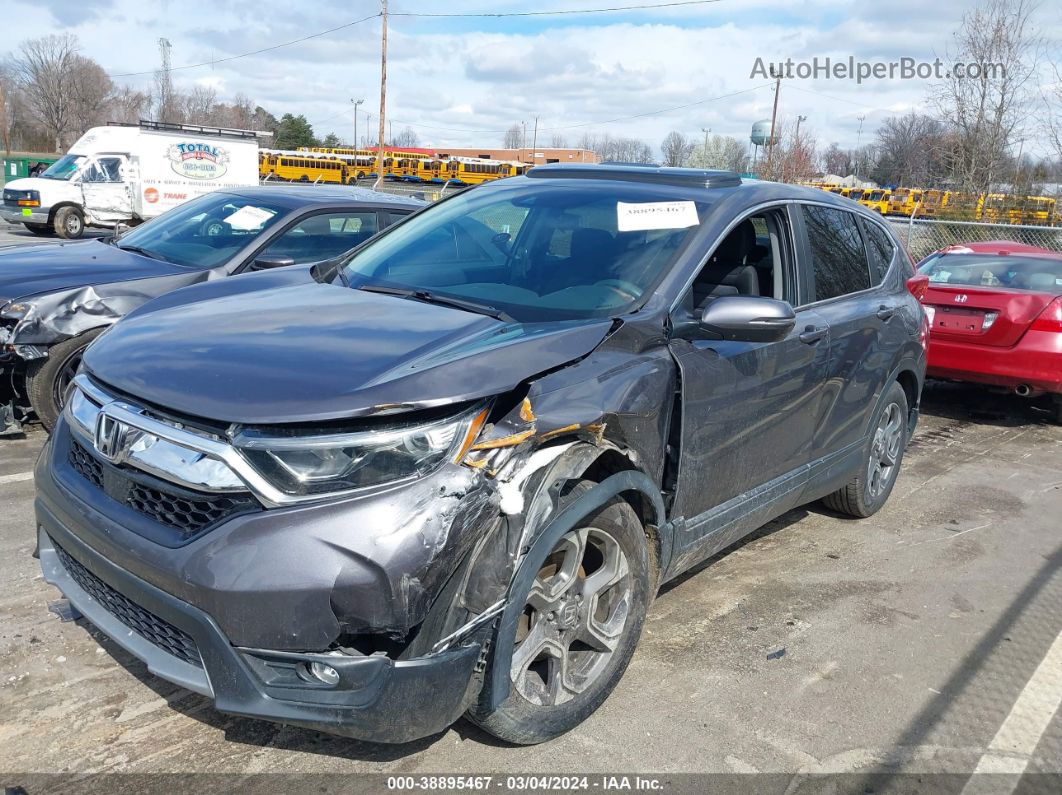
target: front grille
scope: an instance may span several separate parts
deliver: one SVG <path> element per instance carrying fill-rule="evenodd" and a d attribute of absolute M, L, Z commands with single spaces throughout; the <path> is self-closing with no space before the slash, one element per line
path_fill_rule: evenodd
<path fill-rule="evenodd" d="M 227 517 L 246 510 L 248 503 L 246 498 L 207 494 L 182 497 L 134 482 L 129 492 L 127 502 L 131 507 L 163 524 L 170 526 L 188 535 L 195 534 Z"/>
<path fill-rule="evenodd" d="M 135 632 L 161 649 L 185 662 L 202 668 L 202 662 L 197 646 L 191 636 L 138 605 L 106 584 L 71 556 L 56 543 L 54 548 L 64 568 L 74 581 L 98 603 L 116 618 Z"/>
<path fill-rule="evenodd" d="M 87 480 L 99 488 L 103 488 L 103 474 L 102 465 L 80 445 L 75 443 L 71 445 L 69 457 L 70 462 L 74 469 Z"/>
<path fill-rule="evenodd" d="M 100 460 L 75 439 L 71 439 L 68 457 L 70 465 L 84 478 L 116 501 L 177 532 L 177 542 L 183 542 L 233 516 L 258 510 L 262 507 L 249 493 L 217 494 L 192 491 L 143 474 L 126 467 L 115 466 Z"/>

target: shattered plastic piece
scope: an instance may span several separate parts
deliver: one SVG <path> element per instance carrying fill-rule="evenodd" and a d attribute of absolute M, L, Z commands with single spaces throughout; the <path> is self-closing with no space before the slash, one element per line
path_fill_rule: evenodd
<path fill-rule="evenodd" d="M 530 399 L 525 397 L 521 404 L 519 417 L 526 422 L 533 422 L 537 419 L 532 409 Z"/>
<path fill-rule="evenodd" d="M 772 660 L 779 659 L 786 655 L 786 647 L 779 647 L 767 653 L 767 660 Z"/>
<path fill-rule="evenodd" d="M 51 602 L 47 605 L 48 610 L 58 616 L 63 623 L 72 622 L 82 617 L 82 614 L 66 599 L 62 599 Z"/>
<path fill-rule="evenodd" d="M 471 449 L 474 450 L 487 450 L 515 446 L 535 435 L 535 429 L 532 428 L 525 431 L 496 439 L 487 440 L 474 444 Z"/>

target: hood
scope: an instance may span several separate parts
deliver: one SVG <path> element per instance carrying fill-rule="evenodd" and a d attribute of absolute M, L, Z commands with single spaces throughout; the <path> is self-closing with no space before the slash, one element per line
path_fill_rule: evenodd
<path fill-rule="evenodd" d="M 4 184 L 4 189 L 21 190 L 36 190 L 42 193 L 42 197 L 45 192 L 53 193 L 68 190 L 72 192 L 80 192 L 80 183 L 74 183 L 67 180 L 45 179 L 38 177 L 26 177 L 10 181 Z"/>
<path fill-rule="evenodd" d="M 179 413 L 224 422 L 264 424 L 316 421 L 457 402 L 505 392 L 531 376 L 588 354 L 602 341 L 612 325 L 610 320 L 509 324 L 479 314 L 317 282 L 244 293 L 142 313 L 121 322 L 87 350 L 83 366 L 100 381 L 140 399 Z"/>
<path fill-rule="evenodd" d="M 62 243 L 48 243 L 0 250 L 0 305 L 9 301 L 40 294 L 92 285 L 181 273 L 188 273 L 189 269 L 120 249 L 97 240 Z"/>

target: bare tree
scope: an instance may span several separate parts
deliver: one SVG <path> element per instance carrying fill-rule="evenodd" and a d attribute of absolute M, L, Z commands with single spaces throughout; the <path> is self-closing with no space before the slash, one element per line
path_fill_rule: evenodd
<path fill-rule="evenodd" d="M 834 141 L 822 155 L 822 161 L 823 169 L 826 173 L 841 176 L 846 176 L 853 172 L 853 160 L 850 151 L 840 149 L 839 145 Z"/>
<path fill-rule="evenodd" d="M 414 148 L 419 145 L 419 136 L 412 128 L 408 126 L 398 134 L 393 141 L 393 145 L 401 147 Z"/>
<path fill-rule="evenodd" d="M 196 85 L 184 96 L 173 95 L 175 100 L 179 99 L 183 107 L 182 117 L 187 123 L 203 125 L 216 123 L 214 117 L 217 104 L 217 95 L 215 90 L 208 86 Z"/>
<path fill-rule="evenodd" d="M 815 174 L 817 159 L 815 138 L 807 126 L 803 127 L 791 121 L 786 121 L 777 125 L 776 132 L 778 140 L 774 147 L 773 156 L 764 163 L 762 178 L 770 180 L 791 183 L 809 180 Z"/>
<path fill-rule="evenodd" d="M 70 91 L 73 72 L 77 65 L 78 40 L 74 35 L 66 34 L 61 36 L 51 35 L 23 42 L 20 48 L 20 55 L 15 64 L 16 83 L 26 97 L 34 115 L 54 143 L 54 152 L 63 151 L 63 137 L 70 131 L 72 123 L 72 104 Z"/>
<path fill-rule="evenodd" d="M 877 156 L 872 178 L 880 184 L 913 185 L 928 187 L 939 183 L 945 176 L 946 166 L 943 161 L 949 140 L 943 126 L 939 120 L 913 111 L 902 116 L 886 119 L 878 129 L 876 135 Z"/>
<path fill-rule="evenodd" d="M 989 192 L 994 181 L 1000 178 L 1009 148 L 1019 136 L 1030 109 L 1032 83 L 1042 42 L 1029 21 L 1037 6 L 1036 0 L 986 0 L 980 6 L 965 15 L 949 56 L 953 62 L 967 65 L 965 70 L 953 69 L 949 79 L 936 89 L 936 103 L 946 123 L 955 136 L 954 147 L 949 153 L 950 169 L 962 190 L 974 194 Z M 970 65 L 979 65 L 977 76 L 966 75 Z"/>
<path fill-rule="evenodd" d="M 638 139 L 612 136 L 607 133 L 601 135 L 587 131 L 580 139 L 577 148 L 593 151 L 601 161 L 635 162 L 649 163 L 653 161 L 653 153 L 651 147 L 646 143 Z"/>
<path fill-rule="evenodd" d="M 549 148 L 559 149 L 560 148 L 567 148 L 568 146 L 567 138 L 563 134 L 554 133 L 549 140 Z"/>
<path fill-rule="evenodd" d="M 523 137 L 521 124 L 514 124 L 505 132 L 503 140 L 503 148 L 510 149 L 516 149 L 521 148 Z"/>
<path fill-rule="evenodd" d="M 661 152 L 663 156 L 663 165 L 679 167 L 684 166 L 687 162 L 694 149 L 695 145 L 681 133 L 676 131 L 671 131 L 665 137 L 661 145 Z"/>
<path fill-rule="evenodd" d="M 1054 156 L 1059 166 L 1062 166 L 1062 71 L 1057 62 L 1062 59 L 1062 52 L 1053 65 L 1054 77 L 1054 83 L 1045 89 L 1043 97 L 1045 106 L 1044 125 L 1047 140 L 1053 151 Z"/>

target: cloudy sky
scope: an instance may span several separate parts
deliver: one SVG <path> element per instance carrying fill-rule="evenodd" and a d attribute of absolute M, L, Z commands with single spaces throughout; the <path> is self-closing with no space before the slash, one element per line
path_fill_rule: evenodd
<path fill-rule="evenodd" d="M 953 34 L 972 1 L 728 0 L 676 8 L 553 17 L 435 18 L 400 16 L 402 12 L 455 13 L 571 9 L 632 5 L 639 0 L 392 0 L 389 51 L 388 114 L 396 131 L 410 125 L 425 145 L 501 145 L 502 131 L 514 122 L 538 120 L 540 143 L 559 133 L 573 144 L 585 131 L 639 137 L 656 147 L 669 129 L 700 137 L 703 129 L 747 138 L 752 122 L 770 116 L 774 95 L 768 80 L 750 74 L 758 57 L 768 61 L 854 58 L 865 61 L 946 58 Z M 377 13 L 378 0 L 287 2 L 280 0 L 184 0 L 7 0 L 5 42 L 15 42 L 52 31 L 78 35 L 84 51 L 113 75 L 152 70 L 159 62 L 157 39 L 163 35 L 171 41 L 173 66 L 209 61 L 297 39 Z M 210 85 L 223 97 L 241 92 L 276 113 L 304 113 L 321 136 L 332 130 L 349 140 L 353 121 L 350 98 L 365 98 L 364 111 L 378 112 L 380 19 L 375 18 L 333 33 L 259 55 L 173 73 L 177 86 Z M 926 80 L 808 80 L 783 81 L 779 110 L 782 120 L 804 115 L 821 144 L 855 145 L 860 137 L 865 144 L 883 117 L 926 106 L 930 85 Z M 1045 0 L 1038 11 L 1037 28 L 1049 39 L 1049 52 L 1062 53 L 1062 18 L 1056 0 Z M 152 82 L 149 75 L 114 78 L 145 89 Z"/>

